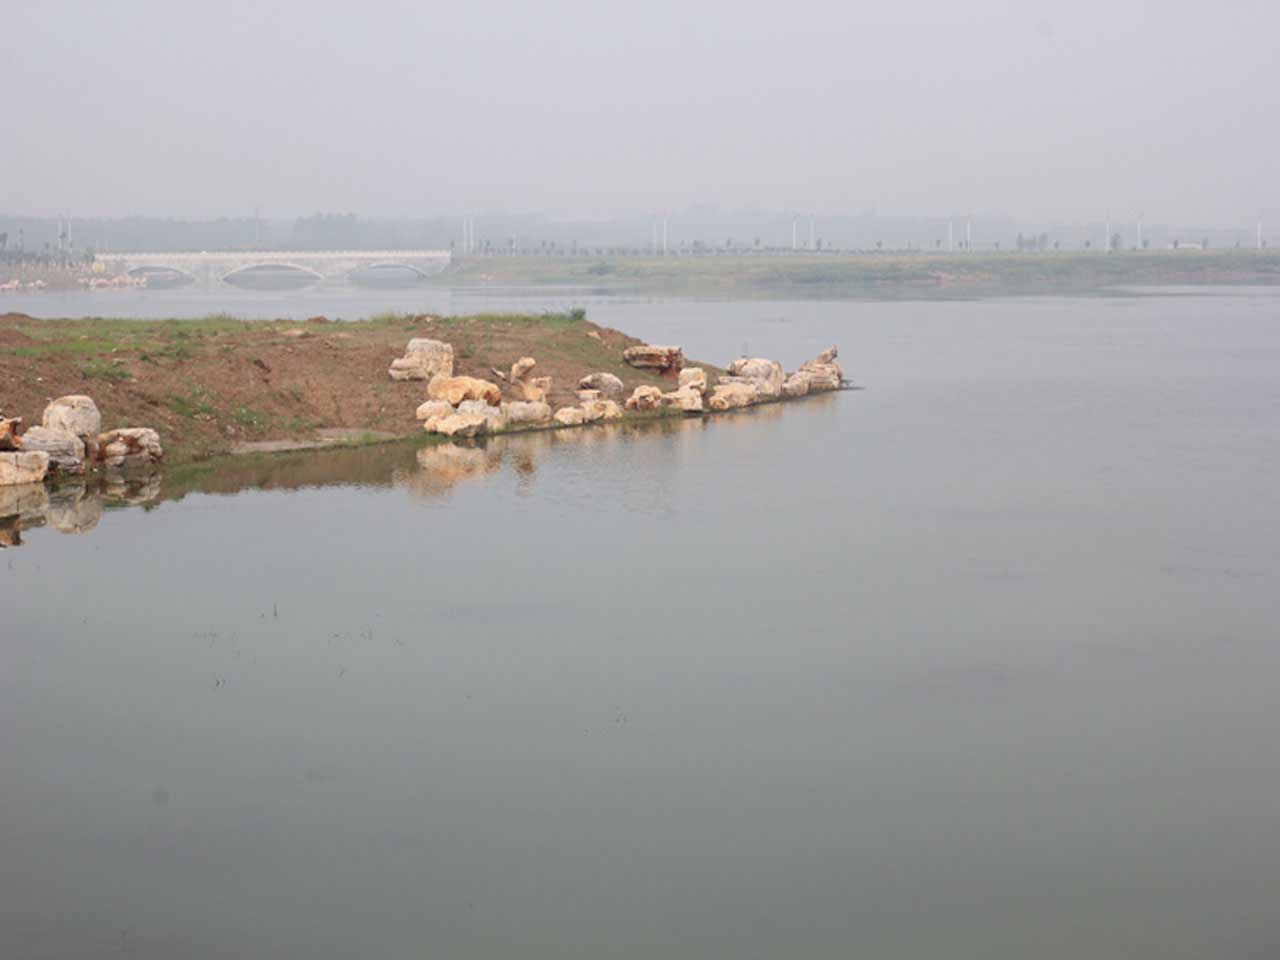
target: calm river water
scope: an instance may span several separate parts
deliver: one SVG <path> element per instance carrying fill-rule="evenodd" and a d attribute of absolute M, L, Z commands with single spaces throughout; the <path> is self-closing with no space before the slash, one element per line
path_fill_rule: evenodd
<path fill-rule="evenodd" d="M 283 459 L 157 490 L 108 491 L 118 510 L 84 498 L 79 521 L 32 527 L 0 563 L 0 957 L 610 958 L 1272 958 L 1280 954 L 1280 376 L 1280 294 L 1222 289 L 1205 295 L 937 303 L 727 303 L 433 293 L 432 310 L 586 303 L 591 319 L 722 362 L 746 349 L 793 365 L 835 341 L 848 374 L 868 389 L 708 421 L 515 437 L 478 449 L 393 447 Z M 302 303 L 262 312 L 359 315 L 391 304 Z"/>

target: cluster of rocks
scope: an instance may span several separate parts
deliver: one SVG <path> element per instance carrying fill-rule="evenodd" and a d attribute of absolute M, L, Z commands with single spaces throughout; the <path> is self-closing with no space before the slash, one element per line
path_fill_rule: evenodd
<path fill-rule="evenodd" d="M 502 388 L 496 383 L 480 378 L 454 375 L 452 347 L 439 341 L 416 339 L 410 341 L 405 357 L 393 362 L 391 374 L 394 379 L 428 379 L 427 399 L 415 412 L 426 431 L 452 437 L 471 437 L 503 430 L 512 424 L 535 424 L 548 421 L 553 414 L 545 399 L 552 378 L 532 376 L 536 362 L 532 357 L 521 357 L 507 373 L 494 370 L 495 377 L 506 383 L 513 396 L 512 401 L 504 401 Z M 404 360 L 420 358 L 412 376 L 403 375 L 409 366 Z M 431 371 L 430 378 L 417 375 L 423 369 Z M 397 363 L 401 374 L 397 377 Z"/>
<path fill-rule="evenodd" d="M 708 383 L 705 371 L 700 368 L 684 368 L 678 371 L 678 386 L 676 390 L 665 392 L 653 385 L 639 385 L 625 403 L 625 409 L 637 412 L 645 412 L 668 408 L 677 409 L 686 413 L 701 413 L 704 409 L 704 399 L 708 392 Z"/>
<path fill-rule="evenodd" d="M 677 406 L 685 412 L 722 411 L 751 406 L 758 403 L 797 398 L 812 393 L 839 389 L 843 381 L 843 373 L 836 359 L 838 352 L 834 345 L 789 374 L 775 361 L 762 358 L 743 358 L 733 361 L 714 386 L 709 389 L 704 370 L 684 367 L 682 351 L 679 347 L 646 345 L 628 348 L 624 353 L 625 362 L 635 367 L 656 370 L 665 375 L 679 374 L 678 390 L 666 393 L 653 386 L 640 386 L 626 402 L 627 409 L 639 411 L 652 410 L 664 406 Z"/>
<path fill-rule="evenodd" d="M 428 379 L 427 400 L 417 408 L 416 415 L 426 431 L 456 438 L 465 438 L 500 432 L 514 426 L 525 427 L 554 423 L 572 425 L 621 417 L 623 410 L 613 397 L 621 395 L 623 387 L 619 379 L 607 373 L 596 374 L 583 378 L 577 394 L 580 403 L 553 411 L 547 399 L 552 383 L 552 377 L 535 376 L 536 359 L 526 356 L 517 360 L 508 371 L 492 370 L 496 382 L 474 377 L 454 375 L 452 350 L 449 344 L 416 338 L 410 342 L 405 356 L 394 361 L 390 372 L 393 379 Z M 428 369 L 431 373 L 429 379 L 421 374 Z M 511 399 L 504 399 L 504 386 Z"/>
<path fill-rule="evenodd" d="M 797 371 L 786 375 L 778 362 L 762 358 L 743 358 L 733 361 L 729 366 L 727 375 L 721 376 L 707 401 L 708 408 L 714 411 L 723 411 L 750 406 L 758 403 L 803 397 L 808 394 L 839 389 L 843 381 L 843 373 L 836 359 L 838 351 L 833 345 L 813 359 L 803 363 Z"/>
<path fill-rule="evenodd" d="M 536 359 L 522 356 L 507 372 L 492 368 L 493 380 L 454 375 L 453 349 L 448 343 L 425 339 L 410 340 L 404 356 L 393 361 L 389 373 L 394 380 L 427 380 L 427 399 L 415 412 L 426 431 L 460 439 L 501 432 L 509 428 L 554 424 L 569 426 L 621 418 L 626 410 L 638 413 L 667 410 L 693 414 L 728 410 L 840 388 L 843 376 L 833 346 L 788 375 L 776 361 L 749 357 L 734 361 L 713 387 L 702 368 L 685 368 L 681 347 L 645 345 L 626 348 L 623 359 L 634 368 L 655 370 L 676 380 L 676 388 L 669 391 L 647 384 L 636 387 L 624 401 L 625 383 L 614 374 L 597 371 L 577 381 L 577 403 L 553 410 L 547 401 L 553 379 L 534 375 Z"/>
<path fill-rule="evenodd" d="M 68 395 L 54 400 L 45 407 L 40 425 L 23 430 L 21 418 L 0 419 L 0 486 L 43 482 L 47 478 L 84 474 L 90 468 L 120 469 L 147 465 L 162 459 L 163 451 L 158 433 L 150 428 L 122 428 L 105 432 L 101 431 L 101 416 L 93 399 L 83 395 Z"/>

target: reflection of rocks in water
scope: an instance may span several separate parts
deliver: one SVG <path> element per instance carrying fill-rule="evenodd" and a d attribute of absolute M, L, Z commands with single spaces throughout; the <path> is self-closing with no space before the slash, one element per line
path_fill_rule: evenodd
<path fill-rule="evenodd" d="M 0 486 L 0 517 L 19 519 L 24 521 L 37 519 L 41 523 L 48 508 L 49 500 L 48 489 L 42 484 L 21 484 L 23 485 Z"/>
<path fill-rule="evenodd" d="M 61 533 L 85 533 L 95 528 L 102 515 L 104 504 L 104 497 L 96 493 L 91 493 L 82 485 L 63 485 L 52 489 L 49 502 L 48 517 L 49 524 Z"/>
<path fill-rule="evenodd" d="M 49 503 L 48 493 L 43 484 L 34 483 L 18 485 L 0 486 L 0 546 L 6 547 L 22 545 L 20 533 L 24 528 L 44 525 Z"/>
<path fill-rule="evenodd" d="M 552 434 L 554 446 L 559 447 L 572 445 L 584 448 L 596 448 L 612 445 L 623 435 L 624 427 L 616 422 L 598 423 L 581 428 L 557 430 Z"/>
<path fill-rule="evenodd" d="M 555 435 L 555 431 L 539 431 L 524 434 L 495 438 L 501 450 L 505 452 L 510 461 L 512 467 L 522 482 L 527 485 L 536 473 L 537 458 L 551 449 Z"/>
<path fill-rule="evenodd" d="M 108 502 L 115 504 L 142 505 L 157 500 L 161 492 L 161 476 L 158 472 L 139 475 L 107 475 L 99 479 L 99 490 Z"/>
<path fill-rule="evenodd" d="M 485 476 L 498 471 L 506 458 L 522 482 L 527 484 L 534 476 L 539 455 L 547 451 L 556 443 L 556 431 L 536 431 L 514 435 L 489 437 L 481 443 L 465 445 L 450 443 L 425 447 L 417 451 L 417 470 L 410 475 L 398 477 L 414 494 L 429 497 L 444 494 L 461 481 Z"/>
<path fill-rule="evenodd" d="M 416 452 L 417 470 L 409 472 L 396 471 L 393 482 L 407 486 L 415 495 L 430 497 L 443 495 L 461 481 L 489 475 L 500 469 L 504 460 L 508 461 L 519 481 L 522 492 L 530 489 L 540 456 L 572 446 L 589 453 L 594 457 L 609 456 L 612 450 L 630 442 L 642 442 L 645 438 L 676 437 L 694 439 L 707 425 L 701 418 L 668 417 L 640 423 L 599 423 L 578 429 L 553 429 L 494 436 L 474 444 L 449 443 L 425 447 Z"/>
<path fill-rule="evenodd" d="M 407 486 L 416 496 L 433 497 L 445 494 L 461 481 L 485 476 L 497 472 L 506 459 L 517 478 L 522 492 L 527 492 L 531 487 L 540 457 L 573 446 L 594 457 L 609 457 L 614 449 L 628 443 L 663 437 L 695 438 L 707 425 L 701 418 L 670 417 L 637 423 L 598 423 L 579 429 L 553 429 L 490 437 L 473 444 L 446 443 L 417 450 L 417 471 L 395 473 L 394 482 Z"/>
<path fill-rule="evenodd" d="M 494 472 L 500 467 L 502 459 L 502 446 L 496 443 L 462 446 L 451 442 L 422 448 L 417 453 L 418 469 L 405 478 L 411 492 L 418 496 L 432 497 L 444 494 L 461 481 Z"/>
<path fill-rule="evenodd" d="M 22 543 L 20 532 L 25 529 L 48 525 L 61 533 L 70 534 L 88 533 L 97 526 L 105 506 L 114 504 L 133 505 L 149 503 L 157 499 L 160 492 L 160 475 L 154 473 L 145 475 L 99 475 L 77 483 L 65 483 L 50 487 L 40 484 L 22 486 L 0 487 L 0 546 L 16 546 Z"/>

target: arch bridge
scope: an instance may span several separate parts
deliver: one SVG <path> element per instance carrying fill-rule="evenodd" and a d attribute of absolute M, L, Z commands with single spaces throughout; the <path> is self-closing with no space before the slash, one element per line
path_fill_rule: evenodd
<path fill-rule="evenodd" d="M 329 281 L 368 277 L 373 282 L 399 274 L 419 280 L 445 269 L 452 258 L 448 250 L 421 249 L 417 250 L 247 251 L 108 253 L 97 256 L 110 271 L 144 277 L 158 285 L 174 285 L 202 281 L 210 285 L 218 281 L 243 286 L 255 286 L 262 282 L 279 282 L 299 286 Z"/>

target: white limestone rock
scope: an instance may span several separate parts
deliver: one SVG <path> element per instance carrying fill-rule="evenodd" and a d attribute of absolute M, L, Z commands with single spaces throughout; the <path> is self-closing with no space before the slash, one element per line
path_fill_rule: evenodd
<path fill-rule="evenodd" d="M 80 438 L 96 437 L 101 430 L 101 416 L 93 399 L 85 395 L 67 395 L 54 400 L 47 405 L 43 413 L 42 423 L 44 427 L 54 430 L 66 431 Z"/>
<path fill-rule="evenodd" d="M 0 452 L 0 486 L 34 484 L 43 482 L 48 472 L 50 459 L 49 454 L 44 451 L 23 451 Z"/>

